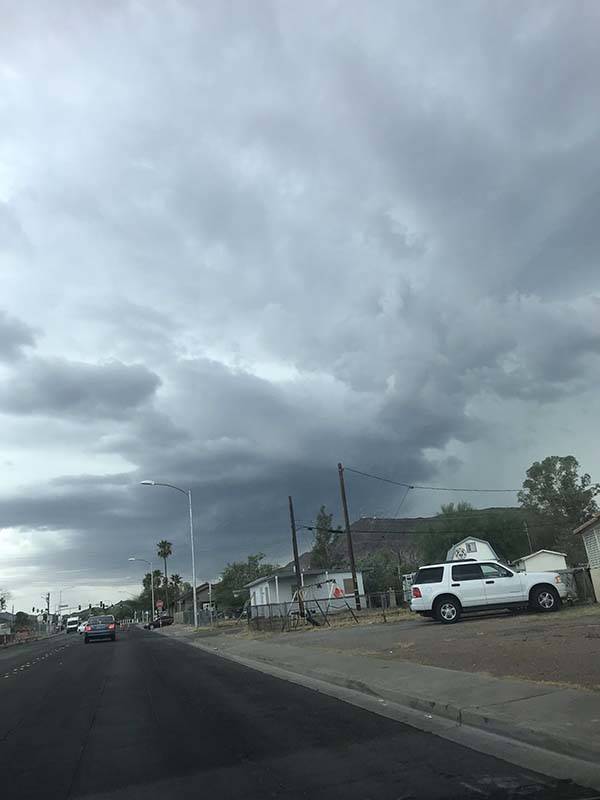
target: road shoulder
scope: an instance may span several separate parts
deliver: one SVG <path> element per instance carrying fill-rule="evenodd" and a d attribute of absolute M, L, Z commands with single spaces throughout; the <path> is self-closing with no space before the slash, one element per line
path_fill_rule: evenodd
<path fill-rule="evenodd" d="M 163 630 L 158 635 L 172 637 L 214 654 L 297 683 L 307 685 L 363 707 L 365 700 L 372 711 L 397 718 L 423 730 L 431 730 L 446 738 L 461 739 L 472 748 L 495 755 L 529 768 L 542 769 L 556 777 L 569 777 L 600 790 L 600 695 L 593 692 L 528 681 L 498 678 L 478 673 L 468 673 L 405 662 L 387 662 L 368 656 L 334 652 L 276 641 L 228 635 L 197 636 L 192 629 L 174 626 Z"/>

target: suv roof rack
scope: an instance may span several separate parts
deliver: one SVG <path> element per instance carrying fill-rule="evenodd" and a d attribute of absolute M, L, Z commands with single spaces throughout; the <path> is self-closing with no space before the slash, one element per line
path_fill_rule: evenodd
<path fill-rule="evenodd" d="M 470 562 L 477 562 L 478 560 L 479 559 L 471 558 L 468 558 L 464 559 L 454 559 L 442 562 L 445 564 L 453 563 Z"/>

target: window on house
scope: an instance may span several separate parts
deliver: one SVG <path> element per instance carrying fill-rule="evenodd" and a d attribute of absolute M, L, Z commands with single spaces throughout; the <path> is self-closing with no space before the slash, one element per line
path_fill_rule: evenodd
<path fill-rule="evenodd" d="M 473 552 L 477 552 L 477 546 L 476 542 L 467 542 L 466 544 L 466 548 L 467 552 L 471 553 Z"/>
<path fill-rule="evenodd" d="M 354 582 L 352 578 L 346 578 L 348 579 L 343 579 L 344 593 L 350 595 L 354 593 Z"/>

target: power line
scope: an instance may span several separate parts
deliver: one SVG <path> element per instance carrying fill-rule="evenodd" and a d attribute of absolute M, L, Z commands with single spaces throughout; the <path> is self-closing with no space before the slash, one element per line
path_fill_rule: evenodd
<path fill-rule="evenodd" d="M 410 485 L 409 487 L 407 487 L 405 492 L 394 514 L 394 517 L 397 517 L 411 489 Z"/>
<path fill-rule="evenodd" d="M 460 492 L 493 493 L 516 493 L 522 489 L 502 489 L 494 488 L 490 489 L 478 488 L 469 488 L 447 487 L 418 485 L 394 480 L 359 470 L 348 467 L 343 467 L 346 471 L 383 482 L 412 489 L 428 490 L 435 491 Z"/>
<path fill-rule="evenodd" d="M 352 534 L 364 534 L 372 537 L 390 535 L 425 535 L 429 534 L 470 535 L 475 535 L 478 531 L 469 531 L 464 528 L 459 530 L 439 529 L 433 529 L 424 527 L 418 530 L 368 530 L 352 529 Z M 524 532 L 524 527 L 521 525 L 516 527 L 506 526 L 500 528 L 504 532 Z M 547 528 L 563 527 L 557 524 L 550 523 L 545 525 L 536 526 L 536 530 Z M 343 531 L 332 529 L 319 529 L 334 533 L 343 533 Z M 492 534 L 497 531 L 487 531 L 483 530 L 482 533 Z M 306 526 L 308 530 L 316 530 L 316 527 L 312 527 Z"/>

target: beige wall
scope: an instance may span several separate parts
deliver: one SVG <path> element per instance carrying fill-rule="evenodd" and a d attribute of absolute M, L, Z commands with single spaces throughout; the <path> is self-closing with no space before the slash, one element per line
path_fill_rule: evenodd
<path fill-rule="evenodd" d="M 590 576 L 593 584 L 597 602 L 600 602 L 600 567 L 590 569 Z"/>

